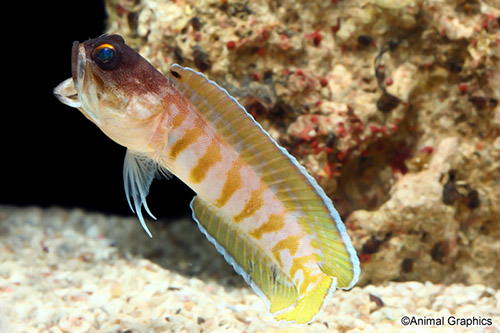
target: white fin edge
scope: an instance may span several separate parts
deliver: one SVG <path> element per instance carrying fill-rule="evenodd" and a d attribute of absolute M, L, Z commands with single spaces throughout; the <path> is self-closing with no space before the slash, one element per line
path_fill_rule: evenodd
<path fill-rule="evenodd" d="M 152 235 L 145 222 L 142 212 L 142 205 L 150 216 L 156 220 L 156 217 L 151 212 L 146 201 L 150 186 L 158 169 L 157 165 L 155 161 L 143 155 L 133 152 L 128 149 L 125 156 L 123 171 L 124 187 L 127 200 L 132 212 L 136 213 L 142 226 L 151 239 Z M 130 198 L 132 198 L 134 204 L 133 207 Z"/>

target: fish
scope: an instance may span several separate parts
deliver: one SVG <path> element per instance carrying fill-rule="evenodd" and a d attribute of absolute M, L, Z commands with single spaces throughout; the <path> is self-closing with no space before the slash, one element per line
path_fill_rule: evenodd
<path fill-rule="evenodd" d="M 63 103 L 79 110 L 107 136 L 117 143 L 127 148 L 123 167 L 124 187 L 128 202 L 147 234 L 152 237 L 142 213 L 142 208 L 154 219 L 146 200 L 151 183 L 157 174 L 174 175 L 197 193 L 190 205 L 193 217 L 201 231 L 225 259 L 264 301 L 275 320 L 304 324 L 310 322 L 324 308 L 337 288 L 350 289 L 358 282 L 360 271 L 359 260 L 345 227 L 332 202 L 315 180 L 297 160 L 276 142 L 228 92 L 202 74 L 189 68 L 173 64 L 165 76 L 126 43 L 122 35 L 108 34 L 81 43 L 73 42 L 71 64 L 72 77 L 59 84 L 54 90 L 54 95 Z"/>

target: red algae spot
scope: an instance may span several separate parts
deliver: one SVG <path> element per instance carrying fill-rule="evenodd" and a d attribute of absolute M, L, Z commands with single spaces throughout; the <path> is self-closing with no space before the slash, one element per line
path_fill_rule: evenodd
<path fill-rule="evenodd" d="M 313 140 L 311 143 L 311 147 L 313 151 L 313 154 L 317 155 L 323 151 L 323 147 L 321 147 L 319 146 L 319 142 L 317 140 Z"/>
<path fill-rule="evenodd" d="M 347 131 L 344 126 L 343 122 L 339 122 L 338 124 L 337 133 L 339 136 L 345 136 L 347 133 Z"/>
<path fill-rule="evenodd" d="M 500 24 L 499 23 L 497 18 L 493 15 L 489 14 L 485 14 L 484 19 L 482 23 L 482 28 L 486 30 L 494 29 L 498 28 Z"/>
<path fill-rule="evenodd" d="M 431 154 L 434 150 L 434 148 L 430 146 L 427 146 L 423 147 L 420 151 L 420 152 L 425 153 Z"/>
<path fill-rule="evenodd" d="M 371 254 L 367 253 L 361 253 L 360 255 L 359 253 L 359 258 L 361 262 L 369 262 L 371 258 Z"/>
<path fill-rule="evenodd" d="M 337 155 L 338 160 L 345 162 L 349 161 L 348 160 L 347 156 L 349 152 L 348 150 L 343 150 L 345 151 L 338 152 Z"/>
<path fill-rule="evenodd" d="M 318 32 L 316 32 L 314 37 L 313 38 L 313 43 L 316 47 L 319 46 L 322 40 L 322 35 Z"/>
<path fill-rule="evenodd" d="M 461 93 L 465 93 L 467 90 L 467 83 L 463 82 L 459 84 L 458 87 L 458 88 Z"/>
<path fill-rule="evenodd" d="M 252 79 L 256 81 L 260 81 L 262 77 L 262 74 L 260 72 L 256 72 L 252 74 Z"/>
<path fill-rule="evenodd" d="M 374 134 L 376 134 L 382 131 L 381 130 L 378 126 L 373 125 L 369 125 L 369 127 L 370 131 Z"/>
<path fill-rule="evenodd" d="M 355 125 L 353 129 L 355 133 L 356 132 L 363 132 L 364 128 L 364 125 L 361 121 L 359 122 Z"/>
<path fill-rule="evenodd" d="M 409 155 L 407 151 L 403 151 L 399 153 L 398 153 L 393 157 L 392 162 L 392 169 L 393 173 L 395 173 L 399 172 L 404 175 L 408 172 L 408 168 L 405 163 L 405 159 L 409 157 Z"/>
<path fill-rule="evenodd" d="M 269 37 L 269 33 L 268 29 L 264 27 L 261 32 L 262 39 L 267 39 Z"/>
<path fill-rule="evenodd" d="M 312 39 L 313 43 L 313 45 L 317 47 L 321 44 L 322 38 L 322 36 L 320 32 L 319 31 L 315 31 L 315 32 L 310 34 L 306 34 L 304 37 L 307 39 Z"/>

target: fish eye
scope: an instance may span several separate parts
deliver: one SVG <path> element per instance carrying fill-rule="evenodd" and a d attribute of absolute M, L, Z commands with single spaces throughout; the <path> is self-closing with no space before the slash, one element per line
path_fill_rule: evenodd
<path fill-rule="evenodd" d="M 110 44 L 104 43 L 106 44 L 102 44 L 95 48 L 92 54 L 92 58 L 97 65 L 104 70 L 110 70 L 114 68 L 117 64 L 117 54 L 114 47 Z"/>
<path fill-rule="evenodd" d="M 114 49 L 109 47 L 103 46 L 101 46 L 98 50 L 96 57 L 97 59 L 104 63 L 111 61 L 114 56 Z"/>

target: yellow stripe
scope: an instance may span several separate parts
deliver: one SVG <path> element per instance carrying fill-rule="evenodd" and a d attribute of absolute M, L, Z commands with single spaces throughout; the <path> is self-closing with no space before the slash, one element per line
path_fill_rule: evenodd
<path fill-rule="evenodd" d="M 194 129 L 187 130 L 183 137 L 176 141 L 172 146 L 170 152 L 171 158 L 176 159 L 179 154 L 183 151 L 190 145 L 193 143 L 201 136 L 202 132 L 203 131 L 198 128 L 194 128 Z"/>
<path fill-rule="evenodd" d="M 195 167 L 191 170 L 190 174 L 190 178 L 191 182 L 196 183 L 200 183 L 205 178 L 206 174 L 211 166 L 222 160 L 222 155 L 221 157 L 220 149 L 215 140 L 212 140 L 212 143 L 208 147 L 205 153 L 198 161 Z"/>
<path fill-rule="evenodd" d="M 257 211 L 264 205 L 263 194 L 266 187 L 262 182 L 258 189 L 254 190 L 251 194 L 250 199 L 246 202 L 245 206 L 241 212 L 237 215 L 232 218 L 237 223 L 241 222 L 244 219 L 253 215 Z"/>
<path fill-rule="evenodd" d="M 274 214 L 270 214 L 272 215 L 269 215 L 268 221 L 249 233 L 249 235 L 257 239 L 261 239 L 262 235 L 265 233 L 275 232 L 281 230 L 284 226 L 285 224 L 283 215 Z"/>
<path fill-rule="evenodd" d="M 239 172 L 241 168 L 241 163 L 237 160 L 235 160 L 232 165 L 232 166 L 226 175 L 226 179 L 224 184 L 222 190 L 220 197 L 216 201 L 215 205 L 219 208 L 225 205 L 235 192 L 242 186 L 242 182 L 241 177 Z"/>

